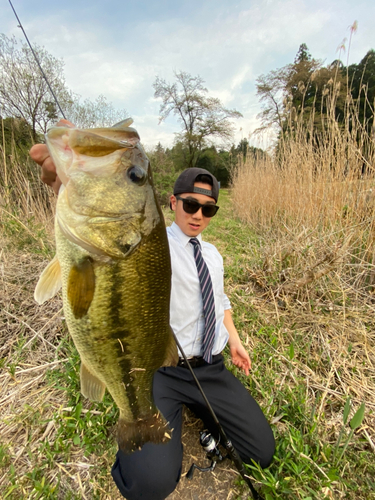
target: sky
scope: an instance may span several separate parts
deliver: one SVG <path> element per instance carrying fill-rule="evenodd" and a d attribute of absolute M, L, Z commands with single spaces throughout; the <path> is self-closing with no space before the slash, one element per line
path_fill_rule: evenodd
<path fill-rule="evenodd" d="M 83 98 L 95 99 L 102 94 L 117 108 L 126 110 L 126 116 L 131 116 L 144 144 L 151 149 L 160 141 L 164 146 L 171 146 L 181 126 L 173 116 L 159 124 L 160 101 L 154 98 L 153 84 L 157 75 L 172 84 L 175 72 L 183 71 L 202 78 L 211 96 L 218 97 L 226 107 L 240 111 L 244 117 L 234 121 L 235 131 L 233 142 L 237 144 L 243 138 L 248 138 L 251 144 L 260 147 L 267 146 L 267 138 L 255 138 L 252 134 L 260 124 L 258 117 L 261 107 L 256 92 L 256 80 L 260 75 L 293 62 L 300 44 L 305 43 L 313 57 L 327 64 L 338 58 L 338 48 L 345 38 L 346 51 L 340 56 L 345 64 L 358 63 L 375 44 L 374 20 L 375 16 L 375 0 L 191 0 L 101 0 L 66 0 L 59 2 L 48 0 L 11 0 L 31 43 L 43 47 L 55 57 L 62 58 L 65 64 L 64 74 L 68 87 Z M 0 0 L 0 33 L 23 40 L 23 35 L 7 0 Z M 358 24 L 357 32 L 353 34 L 349 50 L 350 27 L 356 20 Z"/>

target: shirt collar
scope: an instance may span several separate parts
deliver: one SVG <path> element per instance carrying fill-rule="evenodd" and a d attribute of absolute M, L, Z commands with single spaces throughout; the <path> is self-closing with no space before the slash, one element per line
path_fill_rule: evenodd
<path fill-rule="evenodd" d="M 192 237 L 185 234 L 175 222 L 174 221 L 170 227 L 170 229 L 174 235 L 175 236 L 177 237 L 182 244 L 182 245 L 186 247 Z M 201 244 L 202 244 L 202 239 L 201 232 L 200 234 L 196 236 L 196 237 Z"/>

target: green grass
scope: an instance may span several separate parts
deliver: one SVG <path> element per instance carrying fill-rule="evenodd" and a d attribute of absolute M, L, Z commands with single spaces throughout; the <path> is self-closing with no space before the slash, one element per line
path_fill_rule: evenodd
<path fill-rule="evenodd" d="M 48 404 L 36 407 L 27 404 L 23 406 L 22 412 L 5 423 L 12 424 L 18 423 L 29 430 L 29 437 L 24 452 L 28 456 L 32 466 L 29 472 L 20 477 L 12 463 L 12 456 L 8 445 L 0 445 L 0 467 L 9 468 L 7 485 L 2 492 L 2 499 L 18 500 L 22 498 L 55 500 L 66 499 L 77 500 L 83 497 L 60 481 L 61 475 L 60 470 L 51 480 L 51 471 L 57 470 L 56 463 L 64 464 L 73 460 L 75 455 L 83 450 L 85 456 L 91 459 L 107 455 L 114 457 L 117 449 L 114 436 L 114 430 L 118 417 L 118 411 L 110 395 L 107 392 L 102 403 L 89 403 L 80 393 L 79 369 L 80 363 L 79 356 L 70 338 L 66 336 L 59 345 L 57 359 L 68 359 L 61 367 L 47 372 L 46 381 L 46 393 L 50 389 L 62 391 L 63 406 L 55 409 Z M 33 433 L 48 426 L 52 422 L 55 430 L 53 441 L 41 440 L 36 448 L 33 439 Z M 108 482 L 108 466 L 104 470 L 98 458 L 99 466 L 95 467 L 97 484 Z M 101 499 L 100 493 L 94 489 L 93 498 Z M 24 496 L 24 491 L 28 491 L 28 497 Z"/>
<path fill-rule="evenodd" d="M 306 369 L 318 374 L 325 373 L 332 365 L 332 360 L 326 345 L 317 338 L 313 325 L 292 321 L 287 314 L 267 314 L 273 303 L 259 296 L 249 277 L 251 270 L 262 266 L 264 241 L 233 215 L 229 192 L 224 190 L 220 192 L 218 215 L 213 218 L 204 235 L 206 240 L 216 245 L 224 259 L 226 291 L 232 303 L 234 321 L 243 340 L 250 352 L 253 365 L 249 378 L 230 364 L 228 351 L 226 355 L 229 367 L 248 389 L 259 403 L 272 425 L 276 440 L 276 450 L 273 463 L 264 471 L 253 464 L 248 465 L 250 473 L 265 499 L 318 500 L 338 498 L 367 500 L 375 498 L 375 465 L 374 454 L 353 418 L 359 408 L 357 402 L 350 408 L 345 401 L 306 383 Z M 90 499 L 101 500 L 104 491 L 115 491 L 108 471 L 116 451 L 114 432 L 118 411 L 108 393 L 102 403 L 90 403 L 79 394 L 79 356 L 63 325 L 56 342 L 55 360 L 69 360 L 48 371 L 45 379 L 46 391 L 59 391 L 61 404 L 27 405 L 13 420 L 30 429 L 23 453 L 29 457 L 29 470 L 21 476 L 13 459 L 12 445 L 4 442 L 0 444 L 0 471 L 9 470 L 8 479 L 1 487 L 1 498 L 12 500 L 23 498 L 57 500 L 82 498 L 76 483 L 68 481 L 59 466 L 86 457 L 94 465 L 91 470 L 92 486 Z M 42 240 L 42 244 L 36 242 L 20 224 L 8 222 L 5 230 L 25 251 L 45 248 L 50 252 L 46 236 L 30 226 L 30 232 Z M 2 362 L 2 368 L 15 375 L 20 360 L 26 361 L 29 351 L 22 350 L 26 339 L 21 335 L 13 348 L 14 357 Z M 53 440 L 43 439 L 35 446 L 34 434 L 42 434 L 51 421 L 54 429 Z M 246 496 L 248 488 L 239 477 L 238 482 Z M 332 312 L 326 310 L 327 325 L 332 318 Z M 277 280 L 275 274 L 269 276 L 270 283 Z M 352 358 L 351 348 L 347 349 L 346 357 Z M 370 408 L 365 408 L 365 415 L 371 414 Z M 334 378 L 329 388 L 335 390 Z M 337 296 L 335 300 L 343 302 L 342 297 Z"/>
<path fill-rule="evenodd" d="M 301 331 L 283 317 L 270 322 L 270 316 L 265 317 L 254 304 L 254 288 L 249 285 L 249 270 L 262 265 L 262 242 L 258 235 L 233 215 L 228 191 L 222 191 L 220 195 L 220 210 L 217 217 L 213 218 L 203 237 L 216 245 L 224 257 L 226 287 L 232 304 L 234 321 L 243 340 L 252 339 L 251 357 L 253 365 L 251 375 L 247 377 L 235 367 L 229 367 L 259 402 L 269 421 L 278 417 L 278 422 L 272 425 L 276 441 L 276 450 L 273 463 L 267 470 L 262 471 L 255 465 L 248 465 L 252 475 L 266 500 L 277 499 L 328 499 L 332 498 L 369 499 L 375 498 L 374 484 L 375 470 L 374 454 L 364 439 L 357 437 L 344 417 L 344 403 L 339 409 L 337 400 L 326 400 L 324 406 L 329 410 L 331 405 L 335 414 L 341 419 L 335 424 L 341 433 L 341 439 L 335 435 L 327 424 L 325 413 L 317 414 L 323 396 L 321 391 L 308 391 L 304 374 L 305 366 L 314 371 L 324 370 L 331 362 L 321 345 L 317 345 L 314 331 Z M 356 407 L 351 410 L 351 417 L 357 411 Z M 242 480 L 244 491 L 247 487 Z M 344 449 L 345 442 L 349 446 Z"/>
<path fill-rule="evenodd" d="M 74 447 L 82 447 L 86 456 L 94 453 L 101 455 L 108 447 L 108 441 L 114 441 L 110 434 L 118 419 L 118 410 L 107 391 L 102 403 L 90 403 L 80 394 L 80 383 L 79 376 L 80 358 L 72 342 L 66 342 L 66 346 L 63 351 L 64 359 L 68 356 L 68 360 L 64 365 L 63 369 L 59 369 L 49 372 L 47 380 L 54 388 L 61 388 L 65 393 L 66 407 L 55 413 L 54 420 L 57 431 L 56 438 L 52 444 L 46 443 L 41 446 L 40 450 L 52 464 L 58 455 L 66 460 Z"/>
<path fill-rule="evenodd" d="M 46 228 L 42 223 L 38 221 L 35 215 L 31 215 L 25 219 L 22 214 L 21 209 L 6 207 L 3 209 L 2 216 L 0 220 L 0 233 L 7 241 L 5 248 L 10 251 L 15 248 L 18 250 L 24 250 L 31 253 L 40 254 L 46 257 L 51 257 L 54 252 L 51 244 L 51 240 L 47 234 Z"/>

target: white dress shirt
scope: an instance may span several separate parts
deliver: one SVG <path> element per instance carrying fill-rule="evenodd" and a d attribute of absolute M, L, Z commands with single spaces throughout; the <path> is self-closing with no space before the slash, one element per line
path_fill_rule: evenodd
<path fill-rule="evenodd" d="M 180 343 L 187 357 L 196 356 L 202 356 L 202 340 L 205 325 L 201 289 L 194 256 L 193 245 L 188 241 L 192 238 L 181 231 L 177 224 L 173 223 L 167 230 L 170 250 L 172 270 L 172 283 L 170 309 L 170 324 Z M 224 310 L 232 308 L 228 298 L 224 293 L 223 280 L 224 271 L 223 266 L 223 259 L 214 245 L 203 241 L 200 234 L 197 238 L 201 244 L 202 254 L 209 270 L 212 282 L 215 302 L 216 325 L 215 340 L 212 353 L 214 355 L 218 354 L 224 349 L 229 337 L 228 332 L 224 325 Z"/>

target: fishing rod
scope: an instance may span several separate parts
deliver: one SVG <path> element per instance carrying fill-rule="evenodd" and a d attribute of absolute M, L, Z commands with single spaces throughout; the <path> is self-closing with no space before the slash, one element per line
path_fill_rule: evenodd
<path fill-rule="evenodd" d="M 48 87 L 58 107 L 63 118 L 66 119 L 65 115 L 52 88 L 51 87 L 47 78 L 43 70 L 36 53 L 35 52 L 29 40 L 20 20 L 11 1 L 12 0 L 9 0 L 10 5 L 13 11 L 18 22 L 18 26 L 22 31 L 34 57 L 45 80 Z"/>
<path fill-rule="evenodd" d="M 188 367 L 201 394 L 213 419 L 221 438 L 220 443 L 226 450 L 242 477 L 250 488 L 252 495 L 255 500 L 264 500 L 254 487 L 246 471 L 244 464 L 229 438 L 227 436 L 217 417 L 204 392 L 179 342 L 174 332 L 173 335 L 177 345 L 184 359 L 184 361 Z"/>

